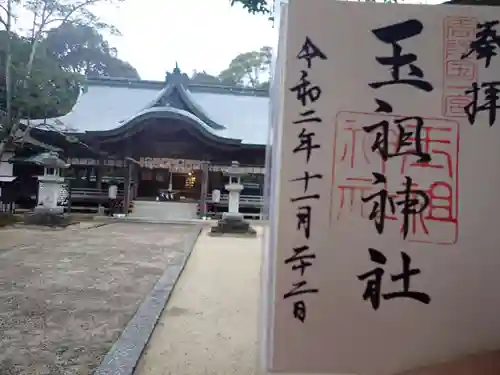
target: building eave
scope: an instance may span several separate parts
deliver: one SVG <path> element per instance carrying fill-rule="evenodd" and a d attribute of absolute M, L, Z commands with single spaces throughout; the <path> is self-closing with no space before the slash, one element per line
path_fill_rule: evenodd
<path fill-rule="evenodd" d="M 195 130 L 199 132 L 204 136 L 214 141 L 228 145 L 240 145 L 242 141 L 238 139 L 225 138 L 213 133 L 213 128 L 210 127 L 194 115 L 186 111 L 170 107 L 152 107 L 141 112 L 126 121 L 119 127 L 114 129 L 99 131 L 89 131 L 85 133 L 85 136 L 106 138 L 130 135 L 132 133 L 136 133 L 144 128 L 147 120 L 152 119 L 174 119 L 181 120 L 189 126 L 193 126 Z"/>

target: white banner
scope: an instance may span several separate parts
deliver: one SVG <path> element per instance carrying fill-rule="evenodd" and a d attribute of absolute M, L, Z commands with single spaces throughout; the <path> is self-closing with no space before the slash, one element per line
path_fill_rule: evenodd
<path fill-rule="evenodd" d="M 290 0 L 288 11 L 280 167 L 273 170 L 280 177 L 276 219 L 271 225 L 278 242 L 272 244 L 273 276 L 269 278 L 265 298 L 273 305 L 265 318 L 266 371 L 291 373 L 390 374 L 481 350 L 500 348 L 500 303 L 496 299 L 500 283 L 497 214 L 500 210 L 500 200 L 495 198 L 500 190 L 500 115 L 498 109 L 500 62 L 500 8 L 380 4 L 321 0 Z"/>

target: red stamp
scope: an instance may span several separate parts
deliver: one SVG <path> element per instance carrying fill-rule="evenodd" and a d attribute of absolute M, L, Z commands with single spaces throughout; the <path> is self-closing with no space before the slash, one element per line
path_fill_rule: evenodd
<path fill-rule="evenodd" d="M 477 69 L 477 65 L 473 61 L 467 60 L 450 60 L 446 62 L 445 73 L 445 79 L 447 78 L 458 79 L 466 81 L 473 81 L 476 79 Z"/>
<path fill-rule="evenodd" d="M 448 39 L 471 39 L 475 37 L 477 21 L 477 19 L 472 17 L 449 16 L 451 17 L 446 17 L 444 22 L 445 36 Z"/>
<path fill-rule="evenodd" d="M 464 94 L 448 94 L 444 96 L 444 116 L 449 117 L 463 118 L 467 116 L 466 115 L 464 108 L 471 102 L 471 98 Z"/>
<path fill-rule="evenodd" d="M 472 82 L 478 80 L 478 66 L 473 54 L 466 57 L 470 49 L 470 44 L 476 39 L 476 31 L 478 22 L 476 18 L 470 17 L 458 17 L 454 16 L 445 18 L 444 23 L 444 31 L 443 82 L 442 115 L 446 117 L 459 118 L 467 117 L 463 108 L 470 103 L 470 99 L 465 94 L 465 90 L 471 86 Z"/>
<path fill-rule="evenodd" d="M 341 112 L 337 115 L 335 132 L 332 189 L 332 220 L 341 220 L 353 215 L 368 221 L 372 208 L 371 204 L 363 202 L 363 199 L 381 190 L 381 185 L 373 186 L 373 173 L 383 174 L 388 180 L 384 187 L 395 202 L 401 199 L 401 190 L 406 176 L 411 177 L 414 187 L 424 191 L 429 199 L 429 204 L 421 213 L 411 216 L 407 241 L 441 244 L 452 244 L 457 241 L 458 231 L 458 177 L 459 125 L 456 121 L 445 119 L 424 118 L 424 123 L 420 131 L 420 144 L 422 151 L 431 156 L 431 160 L 427 162 L 419 162 L 419 156 L 411 153 L 416 149 L 405 149 L 409 151 L 403 155 L 394 156 L 384 161 L 377 150 L 372 151 L 372 147 L 380 138 L 380 134 L 367 133 L 363 127 L 387 121 L 390 127 L 389 150 L 392 154 L 398 150 L 399 134 L 395 121 L 406 116 L 351 112 Z M 384 232 L 402 232 L 401 212 L 385 214 L 386 226 Z M 416 125 L 405 125 L 406 134 L 414 134 L 405 139 L 406 144 L 411 143 L 416 145 Z"/>
<path fill-rule="evenodd" d="M 470 42 L 474 39 L 445 39 L 444 48 L 445 46 L 445 61 L 452 59 L 461 59 L 461 56 L 467 53 L 470 47 Z M 473 56 L 469 56 L 464 59 L 468 59 L 472 60 Z"/>

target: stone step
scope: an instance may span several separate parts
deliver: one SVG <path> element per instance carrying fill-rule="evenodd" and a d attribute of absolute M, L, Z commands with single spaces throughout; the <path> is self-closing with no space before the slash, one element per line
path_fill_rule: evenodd
<path fill-rule="evenodd" d="M 197 203 L 191 203 L 170 202 L 148 201 L 140 201 L 136 200 L 134 203 L 134 207 L 133 212 L 128 216 L 131 218 L 135 218 L 157 220 L 189 220 L 197 218 Z"/>

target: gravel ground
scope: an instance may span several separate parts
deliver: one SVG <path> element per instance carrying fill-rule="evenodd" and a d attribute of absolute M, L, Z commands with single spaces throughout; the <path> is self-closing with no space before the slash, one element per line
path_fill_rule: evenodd
<path fill-rule="evenodd" d="M 141 302 L 170 263 L 174 262 L 184 253 L 184 239 L 194 231 L 192 226 L 120 223 L 107 225 L 92 229 L 76 226 L 62 231 L 17 229 L 0 230 L 0 375 L 87 375 L 92 373 L 135 312 Z"/>

